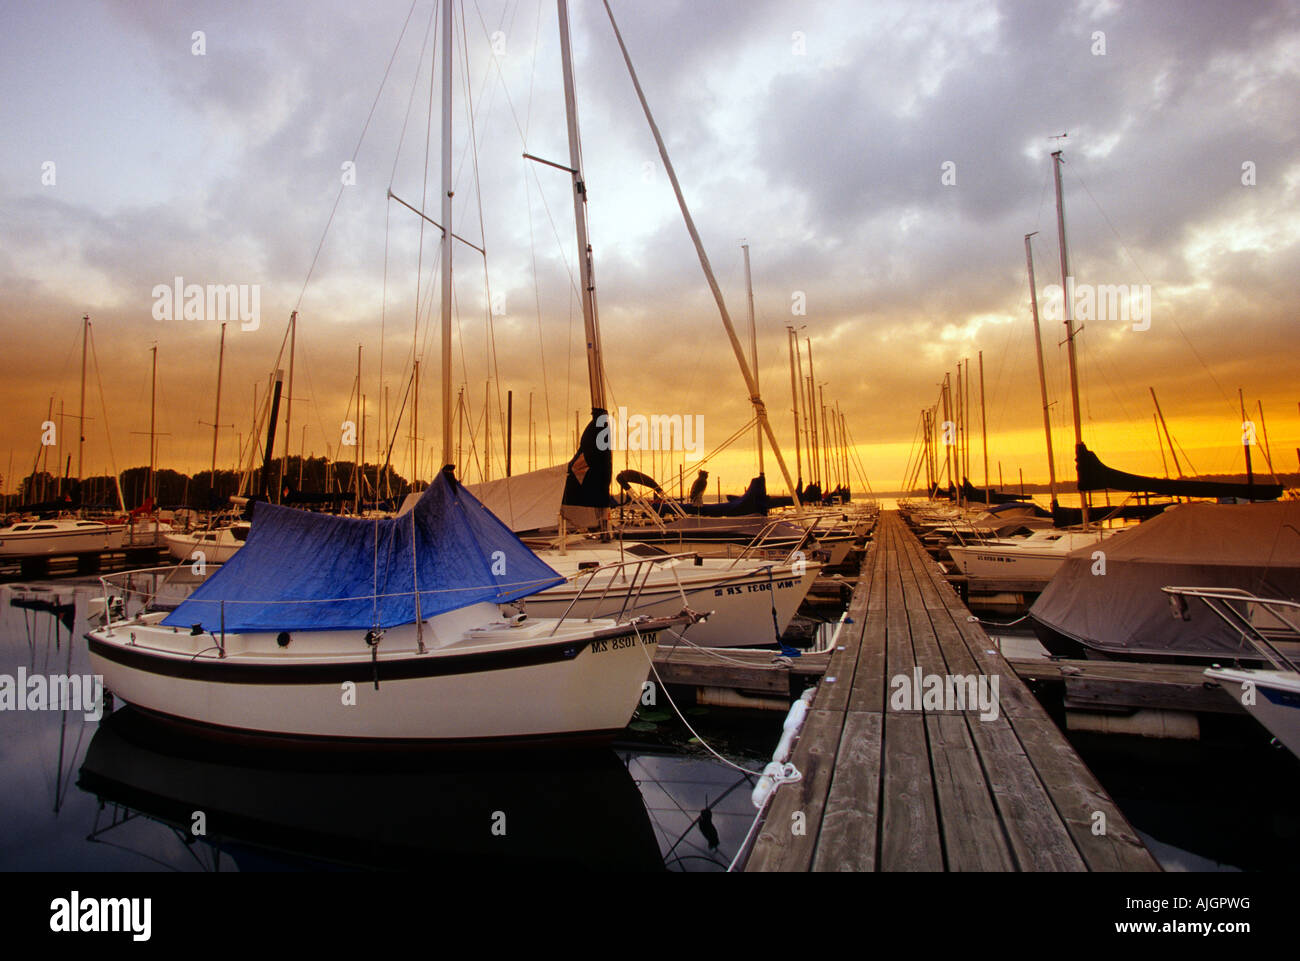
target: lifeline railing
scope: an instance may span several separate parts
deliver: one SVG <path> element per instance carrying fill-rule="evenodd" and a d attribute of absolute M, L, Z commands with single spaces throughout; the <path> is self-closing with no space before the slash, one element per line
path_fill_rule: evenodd
<path fill-rule="evenodd" d="M 103 590 L 104 626 L 111 637 L 114 623 L 121 625 L 166 608 L 155 607 L 162 588 L 169 584 L 184 583 L 191 565 L 183 563 L 175 566 L 163 566 L 103 575 L 99 578 Z M 599 616 L 596 611 L 600 610 L 616 583 L 629 584 L 626 568 L 631 568 L 630 586 L 625 592 L 621 586 L 622 602 L 613 620 L 622 624 L 630 608 L 635 611 L 655 565 L 695 558 L 693 554 L 685 553 L 632 558 L 582 569 L 564 578 L 566 582 L 581 584 L 550 632 L 552 637 L 569 617 L 575 605 L 587 597 L 597 576 L 605 572 L 609 575 L 592 610 L 583 620 L 589 623 Z M 325 598 L 283 601 L 244 601 L 223 599 L 218 602 L 220 617 L 219 633 L 213 634 L 221 657 L 225 655 L 225 616 L 227 604 L 287 605 L 340 603 L 482 590 L 484 584 L 475 587 L 411 591 L 338 598 Z M 689 603 L 675 564 L 668 566 L 685 611 L 689 611 Z M 193 573 L 195 587 L 210 575 Z M 131 598 L 140 598 L 140 607 L 132 615 Z M 137 587 L 135 581 L 148 577 L 149 587 Z M 500 587 L 525 586 L 524 582 L 493 585 Z"/>
<path fill-rule="evenodd" d="M 1277 669 L 1300 673 L 1296 663 L 1276 647 L 1274 643 L 1252 616 L 1250 605 L 1258 605 L 1281 624 L 1276 627 L 1268 626 L 1273 633 L 1280 633 L 1292 640 L 1300 640 L 1300 625 L 1286 616 L 1284 610 L 1300 613 L 1300 603 L 1278 598 L 1264 598 L 1242 589 L 1168 586 L 1161 588 L 1169 597 L 1174 617 L 1185 620 L 1190 618 L 1185 598 L 1197 597 L 1217 616 L 1236 632 Z M 1234 601 L 1242 602 L 1247 606 L 1243 611 L 1232 605 Z"/>

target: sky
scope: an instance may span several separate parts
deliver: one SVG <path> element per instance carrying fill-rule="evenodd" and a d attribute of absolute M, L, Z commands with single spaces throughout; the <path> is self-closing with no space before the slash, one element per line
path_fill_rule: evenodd
<path fill-rule="evenodd" d="M 1295 112 L 1300 86 L 1300 7 L 1285 2 L 698 2 L 610 2 L 744 348 L 749 348 L 743 243 L 750 251 L 761 391 L 790 473 L 796 474 L 788 327 L 808 339 L 820 392 L 842 412 L 852 444 L 853 486 L 891 491 L 904 483 L 921 416 L 964 358 L 975 376 L 982 350 L 991 480 L 1047 480 L 1024 239 L 1032 231 L 1040 307 L 1058 309 L 1041 323 L 1058 473 L 1072 475 L 1073 424 L 1059 294 L 1061 279 L 1051 153 L 1061 149 L 1067 248 L 1077 297 L 1122 286 L 1149 299 L 1108 303 L 1081 320 L 1078 345 L 1082 437 L 1109 465 L 1136 473 L 1164 474 L 1150 391 L 1154 388 L 1187 474 L 1244 471 L 1240 387 L 1255 431 L 1258 470 L 1265 436 L 1277 470 L 1296 471 L 1300 433 L 1295 327 L 1300 305 L 1300 169 Z M 0 392 L 0 471 L 10 492 L 51 440 L 49 468 L 70 456 L 76 474 L 83 314 L 92 320 L 83 474 L 147 464 L 152 395 L 159 465 L 192 473 L 209 467 L 216 416 L 219 467 L 240 461 L 294 310 L 298 311 L 289 452 L 352 460 L 345 443 L 360 344 L 369 460 L 389 436 L 398 473 L 428 478 L 441 456 L 439 233 L 388 194 L 440 218 L 441 58 L 434 3 L 50 2 L 0 7 Z M 502 474 L 505 392 L 514 392 L 513 470 L 568 460 L 577 412 L 589 407 L 570 175 L 521 154 L 569 165 L 555 3 L 528 0 L 455 3 L 453 139 L 453 286 L 453 395 L 465 394 L 465 428 L 455 427 L 463 477 L 482 475 L 484 397 L 491 397 L 492 477 Z M 758 470 L 750 397 L 602 4 L 573 0 L 570 21 L 598 314 L 612 409 L 698 421 L 704 454 L 738 436 L 703 466 L 735 492 Z M 256 321 L 227 320 L 219 416 L 216 409 L 221 318 L 206 304 L 196 317 L 162 299 L 179 277 L 183 285 L 234 285 L 259 306 Z M 672 452 L 625 463 L 691 481 L 698 458 Z M 420 359 L 418 465 L 411 464 L 409 388 L 412 354 Z M 977 377 L 972 392 L 972 478 L 983 482 Z M 770 450 L 764 463 L 770 491 L 786 488 Z"/>

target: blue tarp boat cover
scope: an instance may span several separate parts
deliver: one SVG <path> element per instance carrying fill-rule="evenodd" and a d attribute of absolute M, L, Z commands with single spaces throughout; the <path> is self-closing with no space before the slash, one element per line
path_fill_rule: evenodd
<path fill-rule="evenodd" d="M 416 621 L 415 590 L 419 590 L 419 611 L 422 618 L 484 601 L 506 603 L 563 582 L 563 578 L 536 556 L 516 536 L 458 483 L 441 472 L 410 512 L 397 518 L 365 519 L 329 516 L 258 503 L 247 543 L 162 622 L 167 626 L 188 627 L 198 623 L 211 632 L 221 631 L 224 601 L 224 631 L 232 632 L 387 628 Z"/>

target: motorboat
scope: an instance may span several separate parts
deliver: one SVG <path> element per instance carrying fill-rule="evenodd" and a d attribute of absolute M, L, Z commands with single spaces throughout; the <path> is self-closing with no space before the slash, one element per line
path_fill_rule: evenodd
<path fill-rule="evenodd" d="M 54 556 L 120 550 L 123 544 L 125 525 L 70 517 L 66 518 L 19 521 L 0 529 L 0 557 Z"/>
<path fill-rule="evenodd" d="M 1048 580 L 1055 575 L 1072 551 L 1091 548 L 1095 550 L 1106 539 L 1117 533 L 1120 529 L 1096 528 L 1086 531 L 1073 531 L 1045 528 L 1022 538 L 1008 539 L 993 539 L 948 547 L 948 552 L 960 572 L 969 576 L 1007 579 Z"/>
<path fill-rule="evenodd" d="M 1060 656 L 1157 660 L 1226 661 L 1259 660 L 1259 654 L 1239 630 L 1200 605 L 1186 608 L 1177 620 L 1170 618 L 1168 598 L 1161 590 L 1168 585 L 1249 591 L 1259 597 L 1300 600 L 1300 501 L 1237 504 L 1191 503 L 1171 507 L 1153 519 L 1114 534 L 1099 547 L 1088 545 L 1071 552 L 1028 613 L 1036 635 L 1048 650 Z"/>
<path fill-rule="evenodd" d="M 169 553 L 174 558 L 181 561 L 197 560 L 196 553 L 201 553 L 205 563 L 222 564 L 230 560 L 246 541 L 250 528 L 250 521 L 239 521 L 225 527 L 195 531 L 183 534 L 177 533 L 168 534 L 165 538 Z"/>

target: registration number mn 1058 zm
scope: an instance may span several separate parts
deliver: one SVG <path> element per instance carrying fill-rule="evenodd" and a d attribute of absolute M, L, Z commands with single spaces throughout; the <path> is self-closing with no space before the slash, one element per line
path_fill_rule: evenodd
<path fill-rule="evenodd" d="M 612 650 L 620 650 L 633 647 L 638 643 L 636 634 L 619 637 L 593 640 L 591 646 L 591 652 L 600 653 Z M 640 638 L 643 645 L 649 646 L 657 644 L 657 632 L 641 633 Z"/>

